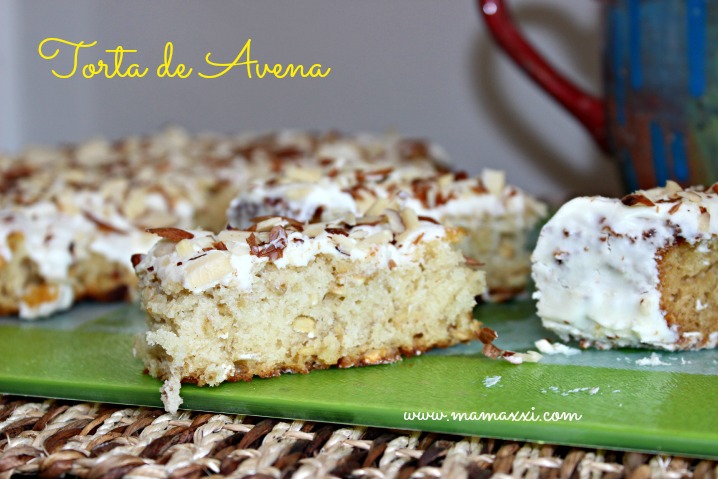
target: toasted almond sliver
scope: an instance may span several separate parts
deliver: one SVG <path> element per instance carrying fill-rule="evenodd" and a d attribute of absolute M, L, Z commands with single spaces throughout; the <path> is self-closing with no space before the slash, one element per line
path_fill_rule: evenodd
<path fill-rule="evenodd" d="M 677 193 L 684 190 L 683 189 L 679 184 L 674 181 L 670 180 L 667 180 L 665 188 L 665 192 L 669 197 L 675 195 L 673 194 Z"/>
<path fill-rule="evenodd" d="M 387 230 L 382 230 L 369 236 L 365 238 L 362 242 L 364 244 L 386 244 L 392 241 L 393 237 L 391 232 Z"/>
<path fill-rule="evenodd" d="M 356 247 L 357 243 L 352 239 L 346 236 L 340 235 L 334 235 L 332 238 L 337 245 L 338 245 L 339 250 L 346 254 L 351 254 L 351 251 Z"/>
<path fill-rule="evenodd" d="M 132 190 L 129 194 L 127 200 L 123 206 L 123 211 L 130 220 L 138 218 L 147 208 L 147 199 L 145 193 L 139 190 Z"/>
<path fill-rule="evenodd" d="M 401 243 L 405 241 L 410 235 L 418 229 L 420 225 L 417 214 L 412 208 L 406 208 L 401 211 L 401 217 L 406 229 L 396 237 L 396 241 Z"/>
<path fill-rule="evenodd" d="M 384 213 L 388 219 L 391 230 L 396 234 L 402 233 L 406 228 L 403 222 L 400 214 L 397 210 L 391 209 L 387 209 Z"/>
<path fill-rule="evenodd" d="M 699 230 L 704 233 L 709 231 L 710 227 L 710 214 L 708 211 L 704 211 L 700 216 L 698 222 Z"/>
<path fill-rule="evenodd" d="M 169 228 L 169 225 L 177 224 L 179 220 L 175 215 L 165 212 L 155 212 L 149 211 L 142 215 L 141 224 L 146 225 L 153 225 L 158 227 L 153 229 L 161 229 L 165 227 Z"/>
<path fill-rule="evenodd" d="M 356 225 L 373 224 L 378 224 L 384 221 L 384 217 L 380 216 L 371 216 L 365 215 L 367 216 L 363 216 L 356 219 Z"/>
<path fill-rule="evenodd" d="M 170 241 L 177 242 L 183 239 L 190 239 L 194 238 L 194 234 L 190 232 L 178 228 L 168 227 L 161 228 L 150 228 L 146 230 L 149 233 L 155 234 Z"/>
<path fill-rule="evenodd" d="M 687 191 L 689 192 L 686 192 L 686 196 L 689 201 L 696 203 L 701 203 L 702 199 L 700 195 L 695 192 L 691 191 Z"/>
<path fill-rule="evenodd" d="M 281 217 L 273 217 L 260 222 L 256 226 L 256 230 L 260 232 L 266 231 L 270 231 L 274 227 L 280 224 L 284 221 Z"/>
<path fill-rule="evenodd" d="M 192 261 L 186 263 L 185 278 L 185 286 L 189 289 L 196 289 L 205 287 L 221 279 L 232 271 L 229 255 L 223 252 L 214 252 Z"/>
<path fill-rule="evenodd" d="M 413 209 L 409 208 L 404 208 L 400 214 L 403 222 L 407 231 L 410 231 L 418 228 L 420 225 L 418 217 L 416 213 Z"/>
<path fill-rule="evenodd" d="M 175 248 L 180 257 L 184 259 L 191 257 L 196 253 L 195 249 L 192 243 L 189 239 L 183 239 L 175 244 Z"/>
<path fill-rule="evenodd" d="M 502 193 L 506 183 L 505 178 L 505 172 L 498 170 L 485 169 L 482 175 L 482 181 L 484 185 L 491 194 L 498 196 Z"/>
<path fill-rule="evenodd" d="M 227 243 L 239 242 L 244 243 L 251 233 L 250 232 L 233 230 L 224 230 L 217 234 L 217 240 Z"/>
<path fill-rule="evenodd" d="M 389 201 L 385 198 L 377 198 L 376 200 L 369 208 L 365 213 L 364 217 L 369 217 L 378 216 L 382 214 L 388 205 Z"/>
<path fill-rule="evenodd" d="M 206 248 L 213 248 L 213 244 L 216 240 L 211 236 L 203 236 L 199 237 L 195 237 L 192 242 L 195 247 L 199 250 Z"/>
<path fill-rule="evenodd" d="M 307 225 L 304 229 L 303 233 L 309 237 L 313 238 L 325 232 L 325 225 L 321 223 L 316 223 L 314 224 Z"/>
<path fill-rule="evenodd" d="M 355 226 L 357 223 L 356 217 L 352 213 L 348 213 L 346 214 L 345 214 L 343 219 L 346 224 L 350 226 Z"/>
<path fill-rule="evenodd" d="M 443 188 L 444 187 L 448 187 L 453 182 L 454 178 L 454 174 L 452 173 L 448 173 L 439 177 L 437 180 L 438 185 Z"/>

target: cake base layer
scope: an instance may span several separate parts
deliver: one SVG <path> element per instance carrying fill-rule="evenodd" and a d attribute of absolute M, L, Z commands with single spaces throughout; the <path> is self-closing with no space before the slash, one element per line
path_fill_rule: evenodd
<path fill-rule="evenodd" d="M 476 338 L 481 324 L 472 317 L 475 294 L 485 290 L 484 273 L 462 265 L 463 257 L 446 243 L 432 242 L 423 247 L 422 261 L 388 268 L 379 268 L 372 262 L 363 263 L 324 255 L 318 256 L 306 266 L 280 268 L 267 262 L 254 274 L 252 291 L 241 293 L 220 285 L 195 295 L 175 283 L 165 285 L 153 281 L 151 275 L 141 276 L 140 287 L 144 306 L 149 315 L 149 332 L 137 339 L 136 354 L 143 359 L 149 374 L 166 380 L 163 399 L 170 411 L 179 405 L 179 382 L 189 382 L 204 385 L 216 385 L 224 381 L 251 380 L 254 376 L 269 377 L 288 372 L 303 373 L 332 366 L 345 367 L 387 363 L 437 347 L 444 347 Z"/>

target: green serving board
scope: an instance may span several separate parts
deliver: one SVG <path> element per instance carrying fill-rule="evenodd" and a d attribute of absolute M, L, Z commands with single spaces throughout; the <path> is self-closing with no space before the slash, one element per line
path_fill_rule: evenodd
<path fill-rule="evenodd" d="M 541 362 L 515 365 L 482 357 L 478 341 L 388 365 L 342 370 L 335 369 L 242 383 L 227 383 L 215 388 L 182 386 L 183 408 L 212 411 L 411 429 L 585 446 L 718 457 L 718 352 L 659 353 L 660 365 L 643 367 L 635 362 L 652 354 L 647 350 L 585 351 L 573 356 L 544 356 Z M 132 356 L 133 336 L 143 328 L 143 317 L 136 305 L 83 305 L 51 319 L 29 322 L 8 318 L 0 319 L 0 393 L 119 403 L 131 405 L 160 406 L 159 381 L 142 374 L 142 363 Z M 551 335 L 542 330 L 530 300 L 501 305 L 484 305 L 477 308 L 477 317 L 499 333 L 498 347 L 522 351 L 534 348 L 533 341 Z M 544 420 L 544 412 L 577 414 L 581 419 Z M 513 420 L 490 417 L 502 413 L 519 413 Z M 433 413 L 421 419 L 412 413 Z"/>

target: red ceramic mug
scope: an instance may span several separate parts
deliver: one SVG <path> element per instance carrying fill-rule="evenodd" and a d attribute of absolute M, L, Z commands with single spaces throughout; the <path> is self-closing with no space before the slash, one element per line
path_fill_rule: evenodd
<path fill-rule="evenodd" d="M 476 0 L 490 32 L 501 48 L 540 86 L 561 104 L 587 129 L 599 146 L 618 161 L 626 191 L 655 187 L 670 179 L 685 186 L 691 184 L 709 184 L 718 181 L 718 3 L 705 0 L 606 0 L 602 1 L 604 36 L 604 97 L 596 97 L 583 91 L 559 73 L 534 49 L 517 28 L 503 0 Z"/>

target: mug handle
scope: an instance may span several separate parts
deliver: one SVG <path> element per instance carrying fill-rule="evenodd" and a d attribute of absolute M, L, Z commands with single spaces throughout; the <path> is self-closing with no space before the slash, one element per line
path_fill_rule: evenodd
<path fill-rule="evenodd" d="M 536 83 L 555 99 L 585 127 L 597 143 L 604 151 L 608 152 L 606 116 L 602 99 L 586 93 L 558 72 L 538 53 L 518 30 L 503 0 L 477 0 L 478 6 L 488 28 L 495 41 L 522 70 Z"/>

